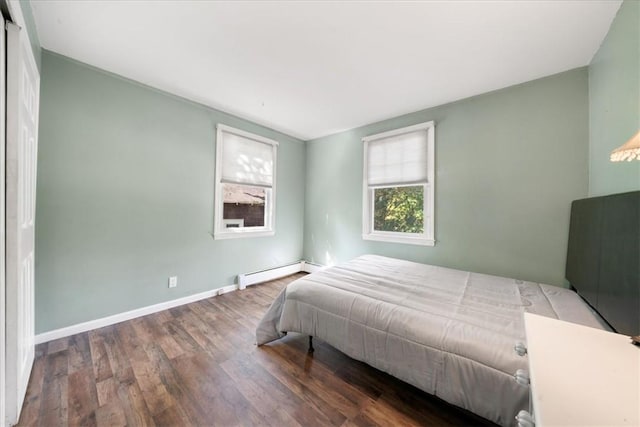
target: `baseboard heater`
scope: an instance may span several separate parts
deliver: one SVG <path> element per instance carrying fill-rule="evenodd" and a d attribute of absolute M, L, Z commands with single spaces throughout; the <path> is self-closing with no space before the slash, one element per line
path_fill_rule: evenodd
<path fill-rule="evenodd" d="M 244 289 L 248 286 L 276 279 L 300 272 L 304 272 L 311 273 L 326 268 L 318 264 L 310 263 L 306 261 L 300 261 L 285 266 L 269 269 L 249 273 L 239 274 L 237 278 L 238 289 Z"/>

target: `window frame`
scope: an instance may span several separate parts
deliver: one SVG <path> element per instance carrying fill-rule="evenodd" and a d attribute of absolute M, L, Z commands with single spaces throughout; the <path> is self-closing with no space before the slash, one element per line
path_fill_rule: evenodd
<path fill-rule="evenodd" d="M 363 181 L 362 238 L 365 240 L 431 246 L 435 246 L 435 121 L 430 121 L 368 136 L 362 138 L 363 146 Z M 427 155 L 427 181 L 420 181 L 404 182 L 376 185 L 368 185 L 368 147 L 371 142 L 421 130 L 426 131 Z M 374 193 L 376 189 L 415 186 L 423 185 L 423 233 L 394 232 L 374 230 Z"/>
<path fill-rule="evenodd" d="M 275 235 L 276 189 L 277 167 L 277 149 L 279 145 L 278 141 L 222 124 L 216 124 L 216 149 L 215 172 L 214 207 L 214 231 L 213 236 L 215 240 L 227 239 L 271 236 Z M 273 158 L 272 173 L 273 181 L 270 187 L 265 185 L 255 184 L 224 182 L 222 180 L 222 153 L 224 142 L 224 133 L 229 133 L 258 142 L 271 145 L 273 152 Z M 265 191 L 265 209 L 264 226 L 254 227 L 234 227 L 226 228 L 223 216 L 224 214 L 224 204 L 222 186 L 226 183 L 258 187 L 263 187 L 269 191 Z"/>

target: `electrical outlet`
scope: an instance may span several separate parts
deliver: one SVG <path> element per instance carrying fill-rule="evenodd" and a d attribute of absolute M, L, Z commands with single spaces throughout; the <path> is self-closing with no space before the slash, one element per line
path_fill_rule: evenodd
<path fill-rule="evenodd" d="M 168 287 L 171 288 L 177 287 L 177 276 L 170 276 L 168 282 Z"/>

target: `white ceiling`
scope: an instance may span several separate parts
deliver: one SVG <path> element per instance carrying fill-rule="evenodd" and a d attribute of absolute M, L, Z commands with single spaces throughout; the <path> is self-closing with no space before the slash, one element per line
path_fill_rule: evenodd
<path fill-rule="evenodd" d="M 31 1 L 42 46 L 47 49 L 177 95 L 237 115 L 291 135 L 306 140 L 535 79 L 588 64 L 599 47 L 622 0 L 548 0 L 389 2 L 344 2 L 322 1 L 307 2 L 109 1 Z"/>

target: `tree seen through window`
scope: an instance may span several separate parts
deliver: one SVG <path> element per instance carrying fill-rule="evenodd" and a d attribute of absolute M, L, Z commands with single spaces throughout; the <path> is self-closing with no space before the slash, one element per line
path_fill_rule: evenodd
<path fill-rule="evenodd" d="M 424 186 L 421 185 L 417 186 L 411 186 L 380 188 L 374 190 L 374 230 L 379 231 L 413 233 L 423 233 L 424 227 Z"/>

